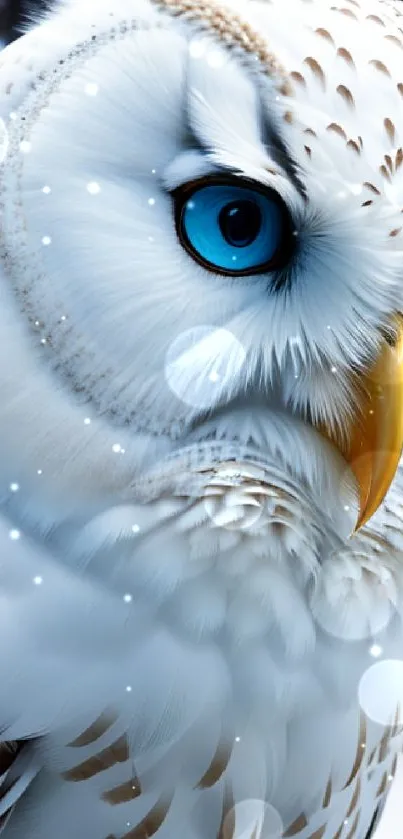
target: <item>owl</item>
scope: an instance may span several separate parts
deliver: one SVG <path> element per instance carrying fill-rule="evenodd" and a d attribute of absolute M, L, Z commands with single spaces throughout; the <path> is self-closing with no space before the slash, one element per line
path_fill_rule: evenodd
<path fill-rule="evenodd" d="M 368 839 L 374 837 L 403 747 L 403 470 L 400 464 L 403 434 L 403 24 L 399 3 L 374 0 L 241 0 L 224 5 L 204 0 L 65 0 L 36 22 L 0 56 L 0 731 L 0 836 L 7 839 Z"/>

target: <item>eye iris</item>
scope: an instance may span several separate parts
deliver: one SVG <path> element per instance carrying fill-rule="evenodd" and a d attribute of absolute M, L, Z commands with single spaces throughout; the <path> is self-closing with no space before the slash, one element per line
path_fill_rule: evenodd
<path fill-rule="evenodd" d="M 233 276 L 267 272 L 282 269 L 290 259 L 292 246 L 290 217 L 287 208 L 278 194 L 272 190 L 257 186 L 253 182 L 227 176 L 196 185 L 191 192 L 186 189 L 176 194 L 175 217 L 177 233 L 180 242 L 190 255 L 205 268 L 214 272 Z"/>
<path fill-rule="evenodd" d="M 259 233 L 261 228 L 262 220 L 260 208 L 255 202 L 248 200 L 238 200 L 225 205 L 220 212 L 218 218 L 219 225 L 222 235 L 229 244 L 235 247 L 245 247 L 251 244 L 255 240 Z"/>

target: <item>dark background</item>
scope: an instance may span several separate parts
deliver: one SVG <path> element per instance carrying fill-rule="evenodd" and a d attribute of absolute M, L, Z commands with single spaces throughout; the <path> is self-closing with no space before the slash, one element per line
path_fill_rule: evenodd
<path fill-rule="evenodd" d="M 0 41 L 4 44 L 14 40 L 19 34 L 19 27 L 23 26 L 32 15 L 49 5 L 45 0 L 0 0 Z"/>

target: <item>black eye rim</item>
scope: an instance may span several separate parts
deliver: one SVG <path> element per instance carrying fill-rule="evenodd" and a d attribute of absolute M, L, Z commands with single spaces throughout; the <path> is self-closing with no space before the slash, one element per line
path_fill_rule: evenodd
<path fill-rule="evenodd" d="M 176 233 L 179 241 L 183 248 L 187 251 L 194 261 L 211 273 L 227 277 L 250 276 L 284 270 L 292 260 L 296 247 L 295 227 L 289 210 L 283 199 L 274 189 L 267 187 L 252 179 L 232 175 L 209 175 L 188 182 L 172 191 L 172 197 L 174 205 L 174 217 Z M 248 269 L 226 269 L 208 261 L 195 250 L 187 235 L 183 222 L 186 204 L 197 191 L 206 186 L 222 186 L 229 185 L 252 190 L 261 194 L 278 205 L 281 211 L 283 236 L 275 254 L 270 260 Z"/>

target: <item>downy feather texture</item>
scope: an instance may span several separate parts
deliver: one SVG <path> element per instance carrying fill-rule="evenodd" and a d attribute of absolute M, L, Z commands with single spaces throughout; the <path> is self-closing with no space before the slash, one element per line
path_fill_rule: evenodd
<path fill-rule="evenodd" d="M 342 436 L 358 406 L 350 375 L 368 369 L 394 312 L 403 309 L 401 213 L 403 205 L 401 26 L 398 3 L 352 0 L 337 8 L 327 0 L 239 0 L 219 12 L 209 3 L 133 0 L 65 0 L 4 51 L 0 59 L 1 166 L 0 295 L 0 825 L 1 839 L 178 839 L 369 839 L 379 820 L 402 746 L 401 701 L 403 562 L 403 469 L 399 469 L 385 501 L 368 524 L 351 538 L 357 511 L 356 485 L 346 462 L 315 428 L 325 422 Z M 172 193 L 195 180 L 229 172 L 276 191 L 290 211 L 298 247 L 286 271 L 234 277 L 205 269 L 181 246 L 173 220 Z M 293 95 L 278 90 L 276 72 L 266 72 L 271 53 L 293 82 Z"/>

